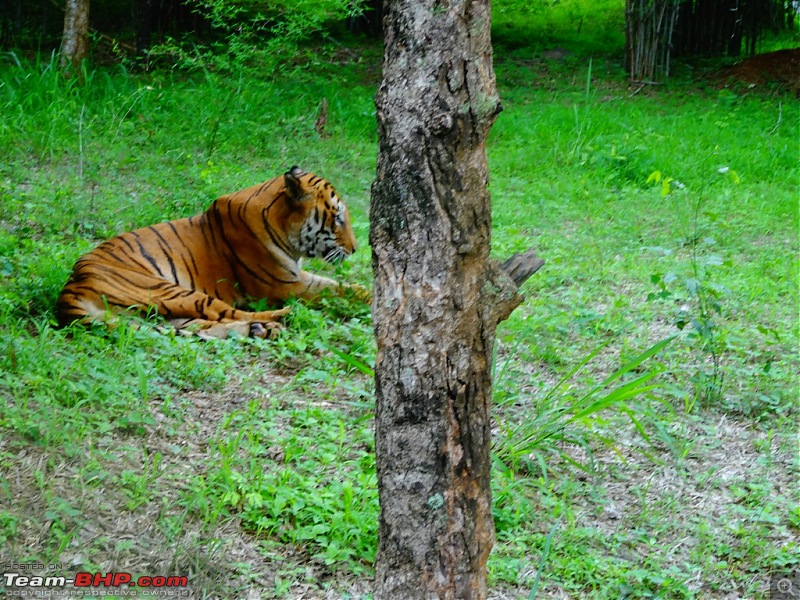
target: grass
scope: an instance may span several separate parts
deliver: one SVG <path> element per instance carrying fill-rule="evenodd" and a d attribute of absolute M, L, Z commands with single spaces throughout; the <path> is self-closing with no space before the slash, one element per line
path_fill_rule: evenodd
<path fill-rule="evenodd" d="M 767 578 L 797 569 L 798 508 L 795 465 L 797 341 L 797 133 L 800 111 L 789 98 L 688 82 L 635 93 L 626 86 L 617 59 L 602 52 L 603 41 L 583 25 L 578 40 L 555 20 L 551 37 L 539 36 L 539 49 L 499 36 L 496 68 L 504 109 L 488 142 L 494 217 L 493 253 L 501 259 L 534 243 L 548 264 L 526 285 L 527 300 L 499 330 L 495 375 L 496 458 L 492 483 L 497 541 L 489 563 L 491 589 L 497 597 L 678 598 L 767 597 Z M 119 67 L 87 69 L 84 87 L 60 77 L 47 56 L 33 63 L 5 54 L 0 67 L 0 474 L 0 559 L 61 564 L 66 576 L 78 570 L 129 570 L 148 575 L 189 574 L 191 587 L 213 597 L 368 597 L 377 518 L 371 415 L 374 348 L 368 311 L 341 300 L 316 309 L 296 305 L 280 339 L 208 341 L 165 336 L 151 328 L 104 330 L 54 329 L 53 303 L 76 257 L 109 236 L 141 225 L 200 212 L 215 196 L 259 182 L 295 163 L 329 178 L 350 205 L 361 250 L 335 276 L 370 284 L 367 211 L 375 164 L 374 91 L 378 51 L 365 46 L 361 63 L 341 65 L 332 59 L 267 80 L 210 73 L 134 75 Z M 565 411 L 598 384 L 628 366 L 602 393 L 625 401 L 569 419 Z M 633 398 L 622 397 L 618 388 L 651 374 L 658 387 Z M 329 99 L 328 138 L 318 138 L 313 127 L 321 97 Z M 674 341 L 640 366 L 636 357 L 671 335 Z M 571 44 L 566 57 L 545 58 L 540 52 L 560 43 Z M 723 375 L 713 390 L 708 375 Z"/>

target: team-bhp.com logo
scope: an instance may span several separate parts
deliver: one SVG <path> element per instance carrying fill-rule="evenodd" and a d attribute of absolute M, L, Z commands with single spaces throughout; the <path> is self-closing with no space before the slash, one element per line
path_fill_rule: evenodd
<path fill-rule="evenodd" d="M 122 587 L 120 586 L 150 588 L 183 588 L 189 584 L 186 576 L 141 576 L 134 579 L 133 574 L 126 572 L 112 572 L 103 574 L 99 573 L 78 572 L 73 579 L 62 576 L 49 576 L 27 575 L 7 572 L 3 574 L 3 583 L 8 587 L 26 588 L 31 587 L 64 587 L 69 585 L 79 588 Z"/>

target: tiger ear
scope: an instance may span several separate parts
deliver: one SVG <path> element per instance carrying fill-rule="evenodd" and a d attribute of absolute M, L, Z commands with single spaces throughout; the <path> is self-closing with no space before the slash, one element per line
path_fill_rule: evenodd
<path fill-rule="evenodd" d="M 292 166 L 284 175 L 284 179 L 285 185 L 288 195 L 291 200 L 300 200 L 305 194 L 302 188 L 300 177 L 306 173 L 296 166 Z"/>

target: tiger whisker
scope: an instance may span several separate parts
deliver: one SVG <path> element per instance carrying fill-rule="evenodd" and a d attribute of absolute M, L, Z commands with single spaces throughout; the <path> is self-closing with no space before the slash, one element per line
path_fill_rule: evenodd
<path fill-rule="evenodd" d="M 332 263 L 337 263 L 343 261 L 346 257 L 346 253 L 344 249 L 338 247 L 329 251 L 325 256 L 325 261 Z"/>

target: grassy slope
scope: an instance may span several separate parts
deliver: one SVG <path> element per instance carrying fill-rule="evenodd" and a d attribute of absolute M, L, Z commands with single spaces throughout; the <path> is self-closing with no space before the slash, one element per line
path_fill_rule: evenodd
<path fill-rule="evenodd" d="M 597 61 L 591 67 L 598 80 L 585 86 L 588 60 L 579 68 L 512 60 L 499 65 L 501 88 L 507 110 L 494 129 L 490 150 L 499 248 L 520 249 L 532 236 L 549 264 L 530 284 L 531 298 L 505 325 L 504 347 L 526 360 L 512 363 L 508 380 L 497 383 L 507 402 L 526 403 L 530 411 L 543 410 L 536 400 L 568 366 L 576 363 L 602 340 L 612 339 L 610 356 L 587 376 L 595 380 L 615 366 L 634 348 L 676 331 L 674 323 L 697 315 L 697 306 L 685 283 L 694 278 L 689 241 L 698 233 L 700 262 L 708 262 L 705 281 L 729 289 L 721 296 L 722 314 L 714 316 L 723 345 L 724 392 L 710 406 L 692 381 L 709 360 L 690 338 L 682 337 L 663 354 L 665 387 L 659 394 L 678 414 L 645 405 L 636 406 L 664 465 L 638 457 L 633 449 L 652 450 L 615 416 L 594 424 L 597 437 L 578 434 L 579 444 L 596 449 L 603 435 L 620 455 L 599 452 L 589 486 L 574 469 L 537 480 L 539 500 L 562 517 L 551 551 L 552 588 L 600 596 L 717 597 L 733 591 L 757 596 L 769 571 L 780 571 L 796 548 L 797 509 L 787 495 L 792 488 L 792 420 L 784 420 L 795 400 L 797 282 L 796 131 L 774 129 L 786 102 L 779 98 L 741 97 L 726 91 L 685 89 L 635 96 L 613 84 L 613 67 Z M 537 536 L 527 537 L 512 528 L 500 553 L 517 547 L 520 568 L 530 564 L 529 547 L 541 543 L 549 529 L 542 526 Z M 647 184 L 647 176 L 657 169 L 685 185 L 663 198 L 659 185 Z M 657 289 L 652 276 L 675 275 L 669 299 L 646 301 Z M 587 461 L 585 449 L 566 446 L 553 449 Z M 694 223 L 697 199 L 703 199 L 696 227 Z M 563 84 L 571 70 L 572 86 Z"/>
<path fill-rule="evenodd" d="M 216 195 L 266 179 L 296 162 L 331 179 L 353 209 L 359 240 L 366 249 L 368 190 L 375 171 L 374 54 L 366 50 L 361 67 L 319 63 L 314 75 L 277 76 L 271 83 L 208 75 L 131 77 L 118 70 L 96 70 L 85 88 L 63 81 L 44 65 L 19 67 L 5 59 L 0 90 L 0 272 L 5 280 L 0 294 L 0 548 L 10 560 L 61 562 L 67 575 L 78 569 L 131 569 L 141 574 L 189 574 L 193 586 L 216 598 L 244 597 L 246 588 L 263 589 L 266 596 L 364 594 L 374 547 L 376 508 L 370 427 L 371 382 L 357 368 L 372 361 L 369 320 L 359 307 L 332 304 L 321 311 L 299 307 L 280 341 L 204 342 L 166 337 L 151 331 L 65 332 L 52 329 L 52 305 L 75 257 L 109 235 L 154 221 L 197 213 Z M 496 382 L 499 439 L 508 426 L 562 404 L 649 343 L 677 332 L 674 322 L 699 313 L 687 278 L 727 287 L 716 322 L 725 378 L 720 399 L 704 400 L 707 356 L 686 331 L 662 355 L 661 389 L 650 399 L 628 404 L 647 441 L 622 411 L 587 418 L 507 468 L 498 462 L 494 481 L 498 543 L 489 565 L 497 597 L 528 597 L 547 533 L 554 531 L 539 593 L 602 597 L 720 597 L 733 592 L 761 598 L 768 573 L 796 567 L 798 510 L 791 493 L 797 326 L 796 106 L 789 99 L 691 87 L 631 93 L 612 60 L 592 60 L 578 52 L 556 61 L 521 48 L 498 51 L 498 77 L 505 108 L 490 138 L 496 256 L 502 257 L 534 240 L 548 264 L 527 286 L 529 299 L 500 330 Z M 610 344 L 561 394 L 544 404 L 547 389 L 604 341 Z M 369 252 L 359 252 L 338 276 L 368 283 Z M 329 138 L 319 139 L 312 129 L 321 97 L 329 99 Z M 647 177 L 655 170 L 684 184 L 665 197 Z M 708 271 L 696 277 L 688 257 L 695 234 Z M 652 280 L 670 275 L 669 298 L 646 299 L 661 290 Z M 697 226 L 693 222 L 697 199 L 703 200 Z"/>

